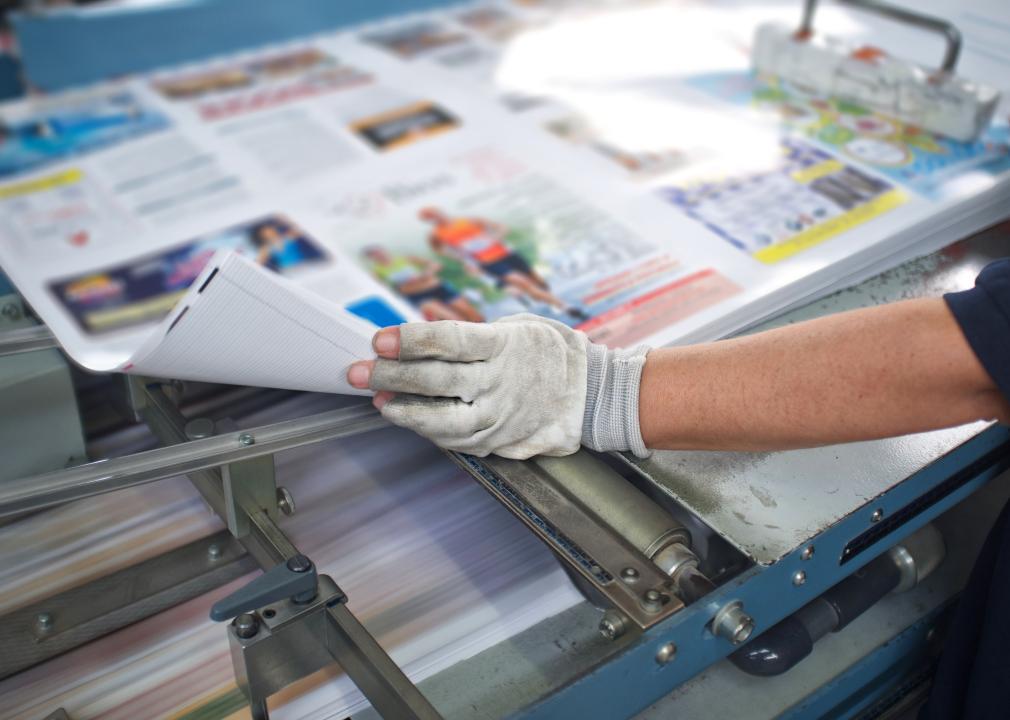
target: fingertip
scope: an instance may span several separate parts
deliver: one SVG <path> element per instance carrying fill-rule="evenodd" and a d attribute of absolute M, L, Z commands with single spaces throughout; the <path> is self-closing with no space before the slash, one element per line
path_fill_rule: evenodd
<path fill-rule="evenodd" d="M 373 404 L 380 412 L 386 404 L 394 395 L 394 393 L 389 391 L 381 391 L 376 393 L 373 399 Z"/>
<path fill-rule="evenodd" d="M 359 361 L 352 364 L 347 371 L 347 379 L 349 384 L 353 387 L 360 389 L 368 389 L 374 361 Z"/>
<path fill-rule="evenodd" d="M 390 359 L 398 359 L 400 348 L 400 330 L 399 326 L 394 326 L 385 328 L 377 332 L 373 338 L 373 347 L 378 356 Z"/>

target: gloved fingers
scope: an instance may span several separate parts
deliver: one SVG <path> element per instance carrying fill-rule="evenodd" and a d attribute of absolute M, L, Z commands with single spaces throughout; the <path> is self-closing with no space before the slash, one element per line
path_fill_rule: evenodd
<path fill-rule="evenodd" d="M 397 361 L 380 358 L 375 361 L 370 375 L 369 386 L 374 391 L 389 391 L 434 397 L 460 398 L 466 401 L 472 400 L 481 390 L 481 372 L 484 368 L 484 364 L 447 362 L 436 360 Z"/>
<path fill-rule="evenodd" d="M 439 397 L 435 398 L 400 393 L 388 400 L 381 408 L 381 414 L 393 424 L 413 430 L 443 446 L 451 445 L 455 441 L 469 437 L 480 431 L 487 420 L 476 406 L 454 398 Z"/>
<path fill-rule="evenodd" d="M 408 323 L 400 326 L 400 360 L 413 360 L 430 359 L 460 362 L 470 362 L 490 359 L 498 351 L 501 345 L 500 329 L 488 324 L 451 321 L 435 321 L 437 322 Z"/>

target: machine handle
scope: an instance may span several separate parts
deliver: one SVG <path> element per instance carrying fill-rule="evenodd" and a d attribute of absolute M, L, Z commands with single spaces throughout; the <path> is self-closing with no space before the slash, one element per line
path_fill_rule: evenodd
<path fill-rule="evenodd" d="M 943 35 L 946 42 L 946 48 L 940 69 L 943 73 L 953 73 L 960 53 L 962 38 L 960 31 L 952 24 L 939 18 L 887 3 L 882 0 L 838 0 L 842 4 L 929 31 Z M 813 31 L 813 18 L 818 0 L 805 0 L 800 27 L 797 32 L 798 37 L 809 37 Z"/>
<path fill-rule="evenodd" d="M 300 604 L 309 602 L 317 595 L 317 571 L 313 562 L 304 555 L 299 554 L 292 557 L 285 563 L 277 565 L 233 593 L 215 603 L 210 610 L 210 618 L 215 621 L 224 621 L 286 598 Z"/>

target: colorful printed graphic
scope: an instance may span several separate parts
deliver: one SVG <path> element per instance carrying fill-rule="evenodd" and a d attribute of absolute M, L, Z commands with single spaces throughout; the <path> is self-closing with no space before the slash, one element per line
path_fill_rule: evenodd
<path fill-rule="evenodd" d="M 309 48 L 197 73 L 179 74 L 155 80 L 152 87 L 170 100 L 195 102 L 198 114 L 205 120 L 212 121 L 278 106 L 308 97 L 372 83 L 372 76 L 351 66 L 343 64 L 333 57 L 317 49 Z"/>
<path fill-rule="evenodd" d="M 260 264 L 284 276 L 304 266 L 326 261 L 324 253 L 307 234 L 284 216 L 268 216 L 204 236 L 153 255 L 135 259 L 123 265 L 52 283 L 48 287 L 86 332 L 97 334 L 157 321 L 168 314 L 215 253 L 222 249 L 231 249 L 255 259 Z"/>
<path fill-rule="evenodd" d="M 8 248 L 16 249 L 23 258 L 34 257 L 41 261 L 55 253 L 64 253 L 70 250 L 84 250 L 97 246 L 130 241 L 138 231 L 138 224 L 102 191 L 99 185 L 78 168 L 72 167 L 60 171 L 0 185 L 0 235 Z"/>
<path fill-rule="evenodd" d="M 509 41 L 517 34 L 526 28 L 528 24 L 517 16 L 501 8 L 485 6 L 469 9 L 458 14 L 456 18 L 458 22 L 469 29 L 479 33 L 491 41 L 501 43 Z"/>
<path fill-rule="evenodd" d="M 1010 168 L 1010 127 L 992 127 L 980 141 L 970 143 L 960 142 L 907 125 L 896 119 L 835 98 L 811 94 L 777 78 L 742 72 L 728 72 L 697 76 L 688 80 L 688 84 L 722 99 L 779 117 L 785 126 L 818 144 L 868 166 L 926 196 L 934 196 L 941 183 L 974 167 L 996 174 Z"/>
<path fill-rule="evenodd" d="M 886 182 L 841 162 L 825 152 L 798 141 L 782 140 L 782 158 L 772 167 L 745 176 L 707 180 L 700 179 L 659 190 L 661 196 L 734 245 L 763 263 L 774 263 L 825 241 L 902 204 L 907 199 L 903 193 Z"/>
<path fill-rule="evenodd" d="M 410 60 L 450 46 L 470 41 L 466 34 L 435 22 L 421 21 L 386 30 L 364 34 L 360 38 L 365 42 L 378 46 L 405 60 Z"/>
<path fill-rule="evenodd" d="M 351 130 L 358 134 L 373 147 L 381 151 L 393 149 L 457 128 L 460 124 L 459 120 L 440 106 L 427 101 L 421 101 L 359 120 L 351 124 Z"/>
<path fill-rule="evenodd" d="M 0 116 L 0 177 L 37 169 L 54 162 L 82 155 L 169 127 L 170 123 L 166 116 L 144 105 L 130 92 L 118 92 L 110 94 L 89 97 L 73 102 L 66 102 L 16 118 Z"/>

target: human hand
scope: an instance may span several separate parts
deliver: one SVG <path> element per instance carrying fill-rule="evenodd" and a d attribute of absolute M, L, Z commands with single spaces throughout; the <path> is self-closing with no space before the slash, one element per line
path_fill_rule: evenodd
<path fill-rule="evenodd" d="M 407 324 L 379 331 L 372 342 L 379 359 L 354 363 L 347 373 L 352 386 L 376 390 L 374 405 L 394 424 L 409 428 L 445 448 L 482 456 L 492 453 L 521 460 L 538 454 L 561 456 L 577 451 L 581 442 L 599 450 L 631 450 L 642 456 L 647 455 L 638 427 L 638 383 L 646 350 L 612 351 L 590 342 L 584 334 L 555 321 L 523 313 L 486 324 L 447 321 Z"/>

